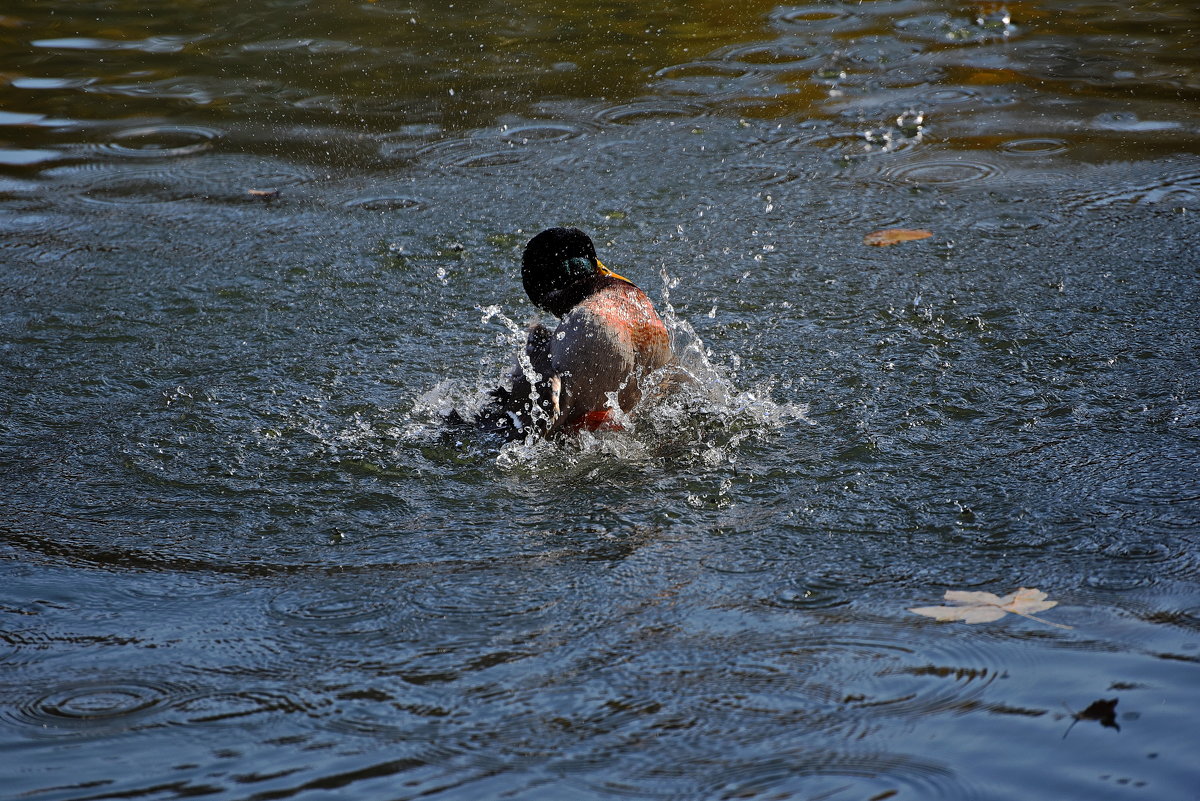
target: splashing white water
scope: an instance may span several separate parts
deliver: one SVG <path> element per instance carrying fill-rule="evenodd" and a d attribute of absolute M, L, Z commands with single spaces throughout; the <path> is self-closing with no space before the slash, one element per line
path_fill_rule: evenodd
<path fill-rule="evenodd" d="M 483 313 L 481 324 L 487 325 L 493 318 L 497 318 L 508 329 L 512 346 L 515 351 L 517 366 L 530 386 L 530 419 L 534 429 L 550 423 L 550 415 L 539 402 L 541 398 L 537 388 L 541 382 L 547 378 L 535 369 L 525 346 L 529 333 L 529 329 L 523 329 L 503 313 L 497 305 L 476 308 Z M 512 414 L 514 424 L 520 429 L 523 423 Z"/>
<path fill-rule="evenodd" d="M 706 468 L 737 460 L 737 449 L 748 439 L 765 436 L 771 431 L 801 420 L 811 425 L 805 404 L 777 403 L 770 398 L 772 386 L 769 381 L 745 390 L 736 387 L 724 370 L 713 364 L 711 353 L 690 323 L 678 316 L 669 295 L 680 283 L 661 267 L 660 315 L 670 334 L 676 361 L 647 377 L 648 392 L 635 410 L 618 416 L 619 429 L 600 432 L 582 432 L 566 438 L 509 442 L 499 447 L 493 459 L 500 469 L 561 469 L 590 464 L 596 458 L 613 458 L 634 462 L 666 458 L 689 458 Z M 404 439 L 428 441 L 440 435 L 446 415 L 455 411 L 469 420 L 484 404 L 490 386 L 472 385 L 465 378 L 444 380 L 414 399 L 413 416 L 417 421 L 406 429 Z M 523 348 L 528 329 L 516 323 L 497 306 L 480 307 L 482 325 L 498 321 L 503 329 L 497 341 L 516 354 L 516 362 L 533 385 L 539 378 Z"/>

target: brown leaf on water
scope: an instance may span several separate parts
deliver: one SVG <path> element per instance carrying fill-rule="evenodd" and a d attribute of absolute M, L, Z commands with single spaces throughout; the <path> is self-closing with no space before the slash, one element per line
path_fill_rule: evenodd
<path fill-rule="evenodd" d="M 1010 612 L 1061 628 L 1072 627 L 1037 618 L 1034 613 L 1049 609 L 1057 605 L 1057 601 L 1048 601 L 1046 593 L 1036 589 L 1021 588 L 1003 597 L 988 592 L 947 590 L 944 595 L 944 599 L 954 605 L 910 608 L 909 611 L 941 621 L 951 621 L 960 620 L 966 623 L 978 623 L 998 620 Z"/>
<path fill-rule="evenodd" d="M 1116 716 L 1115 709 L 1119 700 L 1115 698 L 1106 700 L 1101 699 L 1094 702 L 1081 712 L 1074 715 L 1076 720 L 1094 720 L 1100 722 L 1102 726 L 1113 728 L 1119 731 L 1120 727 L 1116 722 Z"/>
<path fill-rule="evenodd" d="M 932 231 L 921 229 L 886 229 L 868 233 L 864 238 L 864 244 L 875 246 L 886 246 L 908 241 L 925 239 L 933 236 Z"/>

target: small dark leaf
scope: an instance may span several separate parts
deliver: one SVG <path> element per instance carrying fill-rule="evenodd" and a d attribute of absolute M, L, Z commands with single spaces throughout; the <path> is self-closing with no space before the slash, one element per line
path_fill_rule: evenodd
<path fill-rule="evenodd" d="M 1115 709 L 1118 702 L 1117 698 L 1107 700 L 1101 699 L 1094 702 L 1081 712 L 1074 715 L 1076 720 L 1092 720 L 1100 722 L 1102 726 L 1113 728 L 1119 731 L 1120 728 L 1116 721 Z"/>

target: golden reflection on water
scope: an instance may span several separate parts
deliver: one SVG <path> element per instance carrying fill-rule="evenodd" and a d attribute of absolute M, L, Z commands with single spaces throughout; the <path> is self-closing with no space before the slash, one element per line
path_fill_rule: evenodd
<path fill-rule="evenodd" d="M 0 127 L 7 147 L 28 149 L 111 142 L 113 129 L 137 123 L 211 126 L 234 134 L 242 147 L 281 149 L 299 157 L 316 139 L 385 133 L 420 124 L 433 136 L 535 118 L 591 125 L 605 109 L 641 98 L 685 104 L 684 114 L 844 123 L 859 134 L 883 125 L 888 141 L 898 138 L 890 122 L 906 112 L 926 117 L 922 138 L 952 147 L 990 148 L 1019 134 L 1066 138 L 1098 153 L 1094 140 L 1120 145 L 1122 157 L 1197 148 L 1196 101 L 1200 95 L 1198 57 L 1181 32 L 1195 29 L 1200 12 L 1186 4 L 1025 2 L 960 4 L 946 0 L 835 2 L 795 5 L 753 2 L 733 6 L 713 0 L 650 4 L 638 2 L 431 3 L 427 1 L 186 3 L 148 10 L 140 3 L 90 4 L 21 0 L 0 18 Z"/>

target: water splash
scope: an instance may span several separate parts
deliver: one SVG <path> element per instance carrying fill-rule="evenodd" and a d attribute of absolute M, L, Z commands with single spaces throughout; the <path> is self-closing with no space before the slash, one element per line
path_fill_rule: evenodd
<path fill-rule="evenodd" d="M 676 357 L 672 363 L 646 377 L 647 391 L 638 407 L 627 414 L 620 411 L 613 392 L 608 399 L 618 425 L 612 430 L 589 432 L 551 441 L 532 438 L 505 443 L 492 452 L 485 435 L 456 430 L 456 446 L 493 454 L 494 464 L 504 470 L 591 469 L 596 458 L 616 458 L 630 463 L 682 458 L 705 469 L 735 461 L 741 444 L 799 420 L 809 423 L 806 404 L 777 403 L 771 398 L 772 382 L 767 381 L 746 389 L 739 387 L 725 369 L 713 363 L 713 354 L 690 323 L 679 316 L 671 301 L 671 291 L 681 283 L 661 267 L 660 315 L 669 332 Z M 413 419 L 402 438 L 413 442 L 444 438 L 446 421 L 454 415 L 470 420 L 485 404 L 490 387 L 464 379 L 449 379 L 420 394 L 413 403 Z M 478 307 L 483 325 L 498 320 L 503 329 L 496 342 L 516 355 L 517 365 L 533 387 L 541 379 L 524 350 L 527 330 L 507 316 L 499 306 Z M 536 414 L 546 415 L 535 403 Z"/>

